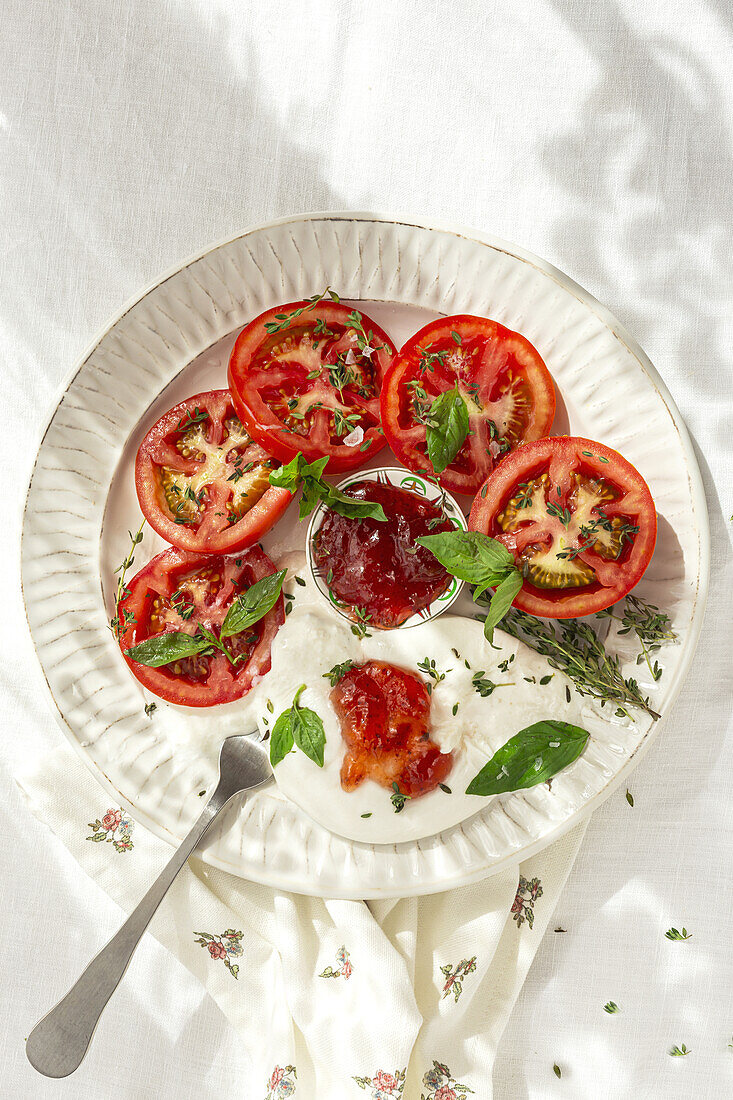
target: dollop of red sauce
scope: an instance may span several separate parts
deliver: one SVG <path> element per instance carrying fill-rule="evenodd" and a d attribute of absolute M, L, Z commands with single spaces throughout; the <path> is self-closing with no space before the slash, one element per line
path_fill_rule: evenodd
<path fill-rule="evenodd" d="M 428 605 L 451 585 L 451 576 L 427 548 L 414 544 L 418 537 L 452 529 L 452 524 L 435 504 L 411 491 L 372 481 L 362 481 L 349 486 L 347 495 L 382 505 L 388 520 L 346 518 L 330 510 L 317 533 L 314 546 L 314 560 L 320 569 L 333 575 L 329 585 L 335 596 L 344 603 L 362 609 L 368 618 L 369 625 L 388 628 L 397 626 Z"/>
<path fill-rule="evenodd" d="M 341 770 L 341 786 L 350 792 L 368 778 L 393 791 L 396 782 L 400 793 L 416 798 L 432 790 L 444 781 L 453 766 L 452 753 L 443 754 L 429 736 L 430 696 L 424 683 L 416 674 L 385 662 L 370 661 L 347 670 L 331 692 L 331 699 L 340 721 L 342 735 L 347 747 Z"/>

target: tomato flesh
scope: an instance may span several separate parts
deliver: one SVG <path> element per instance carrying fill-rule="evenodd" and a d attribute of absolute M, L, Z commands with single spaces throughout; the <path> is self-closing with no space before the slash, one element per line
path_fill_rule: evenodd
<path fill-rule="evenodd" d="M 443 754 L 429 736 L 430 696 L 424 682 L 415 674 L 385 662 L 369 661 L 347 671 L 331 692 L 331 699 L 341 724 L 341 733 L 347 747 L 341 770 L 341 786 L 351 792 L 367 778 L 392 791 L 396 782 L 400 793 L 416 798 L 429 792 L 445 781 L 453 765 L 452 753 Z"/>
<path fill-rule="evenodd" d="M 382 505 L 388 521 L 346 518 L 330 510 L 315 537 L 314 561 L 321 572 L 331 577 L 329 588 L 340 601 L 360 610 L 369 625 L 384 628 L 395 627 L 426 607 L 451 584 L 451 576 L 428 549 L 415 544 L 417 537 L 452 529 L 452 524 L 434 503 L 408 490 L 372 481 L 363 481 L 350 484 L 346 494 L 358 500 L 368 500 Z"/>
<path fill-rule="evenodd" d="M 656 538 L 656 516 L 652 497 L 642 476 L 621 455 L 600 443 L 576 437 L 554 437 L 523 446 L 502 461 L 475 498 L 468 525 L 500 541 L 512 552 L 524 576 L 523 588 L 513 602 L 519 609 L 538 616 L 561 618 L 591 614 L 614 604 L 638 582 L 652 557 Z"/>
<path fill-rule="evenodd" d="M 415 471 L 434 472 L 427 453 L 426 422 L 432 402 L 443 392 L 456 388 L 468 408 L 470 433 L 452 463 L 438 476 L 441 483 L 454 492 L 475 493 L 502 455 L 523 443 L 547 435 L 555 415 L 555 398 L 551 377 L 537 350 L 522 336 L 488 319 L 463 315 L 433 321 L 408 340 L 394 360 L 383 385 L 381 404 L 382 422 L 387 439 L 399 460 Z"/>
<path fill-rule="evenodd" d="M 141 510 L 150 524 L 169 544 L 195 552 L 222 552 L 242 549 L 256 542 L 283 513 L 292 499 L 289 491 L 269 485 L 269 472 L 280 464 L 251 438 L 239 419 L 228 391 L 220 390 L 198 394 L 177 405 L 161 417 L 146 434 L 136 456 L 135 483 Z"/>
<path fill-rule="evenodd" d="M 252 321 L 238 336 L 230 359 L 229 381 L 235 403 L 246 430 L 271 453 L 286 463 L 300 451 L 311 461 L 327 455 L 329 473 L 359 467 L 384 445 L 379 416 L 379 397 L 382 380 L 394 352 L 389 338 L 371 319 L 359 311 L 360 323 L 354 324 L 351 308 L 329 300 L 316 303 L 298 302 L 276 307 Z M 281 320 L 299 309 L 303 311 L 290 322 Z M 279 331 L 267 330 L 279 325 Z"/>
<path fill-rule="evenodd" d="M 127 585 L 130 594 L 120 602 L 119 615 L 122 625 L 120 645 L 129 667 L 143 685 L 162 699 L 185 706 L 203 707 L 232 701 L 246 695 L 256 679 L 269 671 L 271 642 L 284 619 L 282 596 L 264 618 L 245 631 L 226 639 L 225 645 L 235 664 L 218 650 L 209 656 L 198 654 L 158 668 L 145 666 L 126 656 L 125 651 L 148 638 L 174 631 L 194 635 L 200 624 L 217 636 L 229 608 L 239 594 L 264 577 L 276 572 L 275 566 L 259 547 L 251 547 L 239 556 L 199 555 L 173 548 L 160 553 L 144 566 Z"/>

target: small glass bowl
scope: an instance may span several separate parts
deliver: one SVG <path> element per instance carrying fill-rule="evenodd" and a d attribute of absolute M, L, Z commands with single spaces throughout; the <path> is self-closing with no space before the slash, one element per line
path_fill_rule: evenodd
<path fill-rule="evenodd" d="M 446 518 L 452 522 L 456 528 L 467 530 L 467 521 L 460 507 L 454 498 L 431 481 L 402 467 L 381 467 L 355 472 L 338 484 L 337 488 L 342 492 L 356 482 L 373 481 L 407 490 L 436 503 L 441 502 Z M 334 609 L 343 617 L 352 622 L 356 621 L 352 606 L 341 601 L 327 584 L 326 575 L 315 563 L 314 540 L 328 510 L 324 504 L 319 504 L 312 513 L 306 537 L 306 549 L 309 569 L 318 590 Z M 397 627 L 401 629 L 418 625 L 436 617 L 446 611 L 459 596 L 463 583 L 454 577 L 449 587 L 424 608 L 411 616 Z M 373 626 L 372 629 L 395 629 L 395 628 Z"/>

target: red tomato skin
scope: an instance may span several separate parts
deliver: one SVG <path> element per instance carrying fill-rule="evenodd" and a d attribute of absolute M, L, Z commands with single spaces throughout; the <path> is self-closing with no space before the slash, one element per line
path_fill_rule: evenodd
<path fill-rule="evenodd" d="M 594 614 L 613 605 L 635 587 L 644 573 L 653 555 L 657 533 L 657 519 L 654 502 L 648 486 L 636 468 L 618 452 L 598 442 L 580 437 L 560 436 L 543 439 L 523 445 L 503 458 L 474 499 L 468 522 L 469 528 L 491 536 L 506 544 L 508 540 L 495 522 L 495 517 L 511 497 L 516 486 L 549 466 L 552 479 L 553 459 L 561 467 L 577 455 L 581 456 L 582 465 L 596 476 L 636 494 L 640 529 L 634 538 L 632 549 L 626 560 L 619 562 L 619 579 L 615 585 L 592 587 L 592 591 L 574 590 L 541 590 L 526 581 L 512 604 L 517 609 L 534 616 L 552 619 L 576 618 Z"/>
<path fill-rule="evenodd" d="M 556 410 L 556 397 L 552 377 L 539 353 L 525 337 L 490 319 L 473 315 L 453 315 L 430 322 L 409 338 L 395 356 L 383 382 L 380 402 L 382 425 L 386 439 L 398 459 L 406 466 L 416 472 L 424 471 L 430 464 L 426 456 L 418 455 L 405 446 L 398 423 L 399 409 L 398 388 L 416 360 L 418 350 L 455 329 L 464 339 L 474 335 L 485 335 L 509 342 L 522 357 L 534 399 L 529 426 L 522 442 L 532 441 L 546 436 L 551 428 Z M 488 455 L 483 455 L 480 466 L 472 477 L 448 467 L 437 478 L 448 491 L 474 495 L 496 464 Z"/>
<path fill-rule="evenodd" d="M 174 548 L 169 548 L 152 558 L 127 584 L 131 594 L 119 604 L 119 614 L 122 621 L 125 610 L 130 611 L 138 622 L 129 624 L 122 632 L 119 641 L 123 656 L 132 672 L 142 685 L 158 697 L 173 704 L 189 707 L 204 707 L 231 702 L 244 696 L 251 688 L 255 679 L 263 676 L 270 668 L 271 641 L 284 621 L 284 603 L 282 594 L 262 621 L 262 634 L 251 656 L 235 681 L 229 672 L 229 663 L 223 654 L 217 657 L 212 684 L 194 684 L 172 679 L 163 668 L 152 668 L 134 661 L 126 655 L 125 651 L 144 639 L 138 635 L 138 627 L 145 625 L 149 613 L 147 593 L 149 583 L 154 581 L 157 591 L 170 597 L 177 588 L 177 578 L 191 570 L 211 564 L 224 569 L 235 566 L 234 555 L 200 555 Z M 237 556 L 251 573 L 251 583 L 277 571 L 275 565 L 259 546 L 253 546 Z M 217 626 L 221 623 L 202 616 L 201 621 L 207 626 Z"/>
<path fill-rule="evenodd" d="M 384 435 L 375 427 L 365 432 L 364 441 L 369 440 L 371 445 L 363 451 L 360 447 L 334 446 L 327 450 L 312 443 L 308 438 L 290 432 L 271 414 L 267 405 L 252 388 L 247 387 L 250 364 L 262 344 L 270 335 L 264 325 L 274 320 L 276 314 L 286 314 L 309 304 L 302 300 L 274 307 L 252 320 L 239 334 L 230 357 L 228 372 L 228 383 L 237 412 L 248 433 L 271 454 L 283 463 L 287 463 L 301 451 L 309 462 L 328 455 L 327 473 L 338 473 L 361 467 L 385 446 Z M 381 383 L 392 360 L 393 340 L 360 309 L 364 329 L 373 331 L 377 343 L 387 345 L 389 353 L 383 350 L 374 352 L 374 360 Z M 320 318 L 348 326 L 347 317 L 354 307 L 325 300 L 318 303 L 314 310 L 306 312 L 298 319 L 304 323 Z M 379 404 L 379 392 L 375 398 L 375 406 Z M 374 411 L 378 419 L 378 407 Z"/>
<path fill-rule="evenodd" d="M 209 410 L 210 416 L 223 420 L 229 410 L 235 409 L 228 390 L 204 391 L 181 402 L 163 414 L 149 430 L 138 449 L 135 465 L 135 487 L 141 510 L 150 526 L 170 545 L 195 553 L 230 553 L 244 549 L 258 542 L 285 512 L 294 497 L 288 490 L 271 486 L 255 504 L 239 521 L 230 525 L 217 534 L 204 535 L 188 526 L 176 524 L 160 505 L 156 469 L 151 452 L 194 407 Z"/>

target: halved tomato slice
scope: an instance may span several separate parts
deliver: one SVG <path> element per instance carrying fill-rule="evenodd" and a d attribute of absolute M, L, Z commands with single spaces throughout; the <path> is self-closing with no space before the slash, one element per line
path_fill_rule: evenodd
<path fill-rule="evenodd" d="M 434 473 L 427 449 L 426 435 L 431 403 L 441 394 L 456 388 L 468 408 L 469 433 L 452 462 L 437 476 L 442 485 L 450 491 L 474 494 L 503 454 L 525 442 L 540 438 L 549 432 L 555 413 L 555 396 L 551 377 L 539 353 L 524 337 L 489 319 L 461 314 L 432 321 L 410 338 L 395 357 L 382 388 L 381 415 L 385 435 L 397 458 L 415 472 Z"/>
<path fill-rule="evenodd" d="M 278 520 L 294 497 L 290 492 L 269 485 L 269 472 L 280 464 L 251 438 L 236 413 L 229 390 L 217 390 L 198 394 L 177 405 L 162 416 L 147 433 L 138 451 L 135 469 L 136 490 L 143 514 L 154 530 L 172 545 L 195 552 L 235 551 L 253 545 Z"/>
<path fill-rule="evenodd" d="M 225 646 L 230 656 L 216 649 L 208 655 L 197 653 L 158 667 L 138 663 L 125 655 L 125 650 L 170 631 L 195 636 L 201 627 L 218 637 L 228 610 L 237 596 L 259 580 L 276 572 L 276 567 L 260 547 L 255 545 L 238 556 L 198 555 L 172 548 L 160 553 L 144 566 L 127 585 L 129 593 L 118 607 L 121 626 L 120 646 L 130 668 L 140 682 L 160 698 L 183 706 L 204 707 L 236 700 L 248 692 L 256 679 L 269 672 L 271 643 L 284 619 L 282 595 L 265 616 L 245 631 L 226 638 Z"/>
<path fill-rule="evenodd" d="M 636 585 L 648 565 L 654 551 L 657 525 L 654 503 L 647 484 L 637 470 L 617 452 L 600 443 L 577 437 L 553 437 L 526 444 L 504 458 L 474 499 L 468 526 L 501 541 L 513 554 L 524 575 L 523 587 L 513 602 L 517 608 L 533 615 L 551 618 L 566 618 L 593 614 L 614 604 Z"/>
<path fill-rule="evenodd" d="M 255 440 L 285 463 L 301 452 L 311 461 L 328 455 L 328 473 L 360 467 L 384 445 L 379 418 L 379 397 L 382 380 L 394 353 L 390 339 L 367 315 L 335 301 L 297 302 L 275 307 L 253 320 L 238 336 L 229 362 L 229 385 L 242 422 Z"/>

